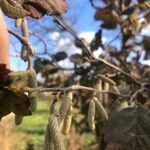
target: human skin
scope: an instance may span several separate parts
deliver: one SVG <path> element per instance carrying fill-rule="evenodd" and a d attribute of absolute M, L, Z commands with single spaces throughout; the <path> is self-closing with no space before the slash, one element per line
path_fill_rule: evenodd
<path fill-rule="evenodd" d="M 8 70 L 10 67 L 9 52 L 9 33 L 8 33 L 6 24 L 4 19 L 3 14 L 0 8 L 0 64 L 5 64 Z"/>

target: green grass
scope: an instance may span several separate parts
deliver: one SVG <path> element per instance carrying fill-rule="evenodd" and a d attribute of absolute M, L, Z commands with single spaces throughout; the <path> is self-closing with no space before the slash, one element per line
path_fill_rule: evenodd
<path fill-rule="evenodd" d="M 24 117 L 22 124 L 18 127 L 17 132 L 20 132 L 26 134 L 26 136 L 24 140 L 24 143 L 21 144 L 24 145 L 22 149 L 25 149 L 26 143 L 36 146 L 35 147 L 36 150 L 38 146 L 38 150 L 42 149 L 42 146 L 44 138 L 44 134 L 46 126 L 48 121 L 49 107 L 49 103 L 46 101 L 38 101 L 38 108 L 37 112 L 33 115 L 32 116 Z M 17 150 L 21 150 L 19 148 L 20 148 L 20 144 L 16 147 L 19 147 L 18 149 L 16 148 Z"/>

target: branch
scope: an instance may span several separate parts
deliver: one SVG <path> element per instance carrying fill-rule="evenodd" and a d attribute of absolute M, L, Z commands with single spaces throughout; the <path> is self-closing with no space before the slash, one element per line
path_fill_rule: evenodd
<path fill-rule="evenodd" d="M 8 28 L 8 32 L 14 36 L 23 44 L 28 47 L 30 47 L 30 45 L 27 39 L 22 36 L 19 34 Z"/>
<path fill-rule="evenodd" d="M 113 94 L 124 98 L 128 98 L 131 96 L 129 95 L 125 95 L 117 93 L 110 91 L 103 91 L 105 90 L 99 91 L 93 88 L 85 86 L 79 85 L 73 85 L 68 87 L 62 88 L 41 88 L 37 89 L 39 93 L 48 92 L 66 92 L 78 90 L 82 90 L 89 91 L 97 93 L 109 94 Z"/>
<path fill-rule="evenodd" d="M 131 81 L 132 81 L 138 85 L 141 86 L 140 82 L 136 81 L 131 75 L 126 72 L 122 70 L 118 67 L 114 65 L 111 63 L 110 63 L 104 59 L 100 58 L 95 58 L 95 57 L 92 52 L 84 43 L 77 35 L 75 31 L 67 24 L 63 18 L 64 17 L 59 16 L 58 18 L 58 16 L 54 16 L 54 18 L 61 27 L 62 27 L 67 31 L 77 40 L 78 40 L 78 41 L 82 46 L 84 51 L 88 54 L 89 58 L 89 61 L 92 62 L 101 62 L 114 69 L 120 72 L 124 75 L 128 77 L 130 80 Z"/>
<path fill-rule="evenodd" d="M 32 47 L 26 38 L 15 32 L 8 28 L 8 32 L 10 33 L 18 39 L 21 43 L 27 47 L 27 50 L 31 50 L 32 48 Z M 28 69 L 32 67 L 32 62 L 30 54 L 28 57 Z"/>

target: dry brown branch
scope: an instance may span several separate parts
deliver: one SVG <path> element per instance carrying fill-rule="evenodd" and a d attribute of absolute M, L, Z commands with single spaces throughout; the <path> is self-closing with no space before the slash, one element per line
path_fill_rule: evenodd
<path fill-rule="evenodd" d="M 141 86 L 140 82 L 136 81 L 131 75 L 124 71 L 120 68 L 119 67 L 114 65 L 111 63 L 110 63 L 104 59 L 102 58 L 95 58 L 92 52 L 84 43 L 77 35 L 75 31 L 73 31 L 73 29 L 69 26 L 68 25 L 63 18 L 64 17 L 59 16 L 58 18 L 58 16 L 54 16 L 54 18 L 58 23 L 60 26 L 61 26 L 73 36 L 81 45 L 83 49 L 87 54 L 89 58 L 89 61 L 92 62 L 101 62 L 114 69 L 120 72 L 127 77 L 129 78 L 127 79 L 129 79 L 138 85 Z"/>
<path fill-rule="evenodd" d="M 79 85 L 72 85 L 72 86 L 61 88 L 41 88 L 37 89 L 40 93 L 47 92 L 63 92 L 63 93 L 71 91 L 81 90 L 85 91 L 89 91 L 97 93 L 109 94 L 113 94 L 121 97 L 128 98 L 131 96 L 129 95 L 125 95 L 117 93 L 110 91 L 103 91 L 105 90 L 99 91 L 93 88 L 85 86 Z"/>

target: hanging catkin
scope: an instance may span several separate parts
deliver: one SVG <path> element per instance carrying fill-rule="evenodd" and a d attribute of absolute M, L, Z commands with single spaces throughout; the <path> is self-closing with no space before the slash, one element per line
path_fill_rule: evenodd
<path fill-rule="evenodd" d="M 23 37 L 27 39 L 29 36 L 29 32 L 27 22 L 25 18 L 23 18 L 21 26 L 21 29 Z"/>
<path fill-rule="evenodd" d="M 115 86 L 116 84 L 113 80 L 104 75 L 101 74 L 99 75 L 100 79 L 101 79 L 105 82 L 109 83 L 110 85 Z"/>
<path fill-rule="evenodd" d="M 96 107 L 97 111 L 103 121 L 108 120 L 108 115 L 105 109 L 98 99 L 95 97 L 94 96 L 94 100 Z"/>
<path fill-rule="evenodd" d="M 49 125 L 48 123 L 49 127 L 49 128 L 52 140 L 54 145 L 54 149 L 57 150 L 65 150 L 65 148 L 61 132 L 59 125 L 58 118 L 57 119 L 56 115 L 52 114 L 51 116 L 50 114 L 49 121 Z"/>
<path fill-rule="evenodd" d="M 56 94 L 58 95 L 51 95 L 51 99 L 52 101 L 50 108 L 50 114 L 54 114 L 59 116 L 59 109 L 61 105 L 61 101 L 62 103 L 60 96 L 60 94 Z"/>
<path fill-rule="evenodd" d="M 101 92 L 103 89 L 102 85 L 102 81 L 103 80 L 99 79 L 96 84 L 95 87 L 99 92 Z M 102 93 L 97 93 L 96 96 L 101 103 L 103 100 L 103 94 Z"/>
<path fill-rule="evenodd" d="M 67 112 L 67 113 L 64 119 L 63 126 L 63 132 L 66 136 L 69 132 L 71 127 L 72 119 L 72 108 L 73 110 L 72 103 L 68 111 Z"/>
<path fill-rule="evenodd" d="M 88 116 L 87 121 L 90 129 L 93 131 L 95 130 L 95 121 L 94 123 L 95 119 L 95 102 L 92 100 L 90 100 L 90 102 L 88 112 Z"/>
<path fill-rule="evenodd" d="M 17 19 L 16 19 L 15 23 L 15 27 L 19 28 L 20 27 L 21 27 L 23 20 L 23 18 L 19 18 Z"/>
<path fill-rule="evenodd" d="M 32 112 L 36 112 L 37 108 L 37 101 L 38 97 L 37 92 L 31 92 L 29 95 L 30 99 L 30 103 L 31 109 Z"/>
<path fill-rule="evenodd" d="M 15 115 L 15 123 L 16 125 L 20 125 L 22 123 L 23 117 L 18 115 Z"/>
<path fill-rule="evenodd" d="M 27 22 L 25 18 L 22 18 L 21 30 L 22 34 L 25 39 L 28 39 L 29 35 L 28 27 Z M 28 59 L 28 55 L 27 46 L 26 45 L 22 45 L 20 56 L 22 60 L 27 61 Z"/>
<path fill-rule="evenodd" d="M 109 99 L 108 100 L 109 96 L 108 93 L 105 93 L 103 96 L 103 104 L 105 108 L 108 107 Z M 110 87 L 109 83 L 105 82 L 104 83 L 104 91 L 108 92 L 110 88 Z"/>
<path fill-rule="evenodd" d="M 67 113 L 67 112 L 69 109 L 72 103 L 72 92 L 68 92 L 70 93 L 65 93 L 62 97 L 62 101 L 61 105 L 59 109 L 60 120 L 62 123 L 62 121 L 65 117 Z"/>
<path fill-rule="evenodd" d="M 53 150 L 53 144 L 52 139 L 50 134 L 49 125 L 47 125 L 45 133 L 44 144 L 44 150 Z"/>

